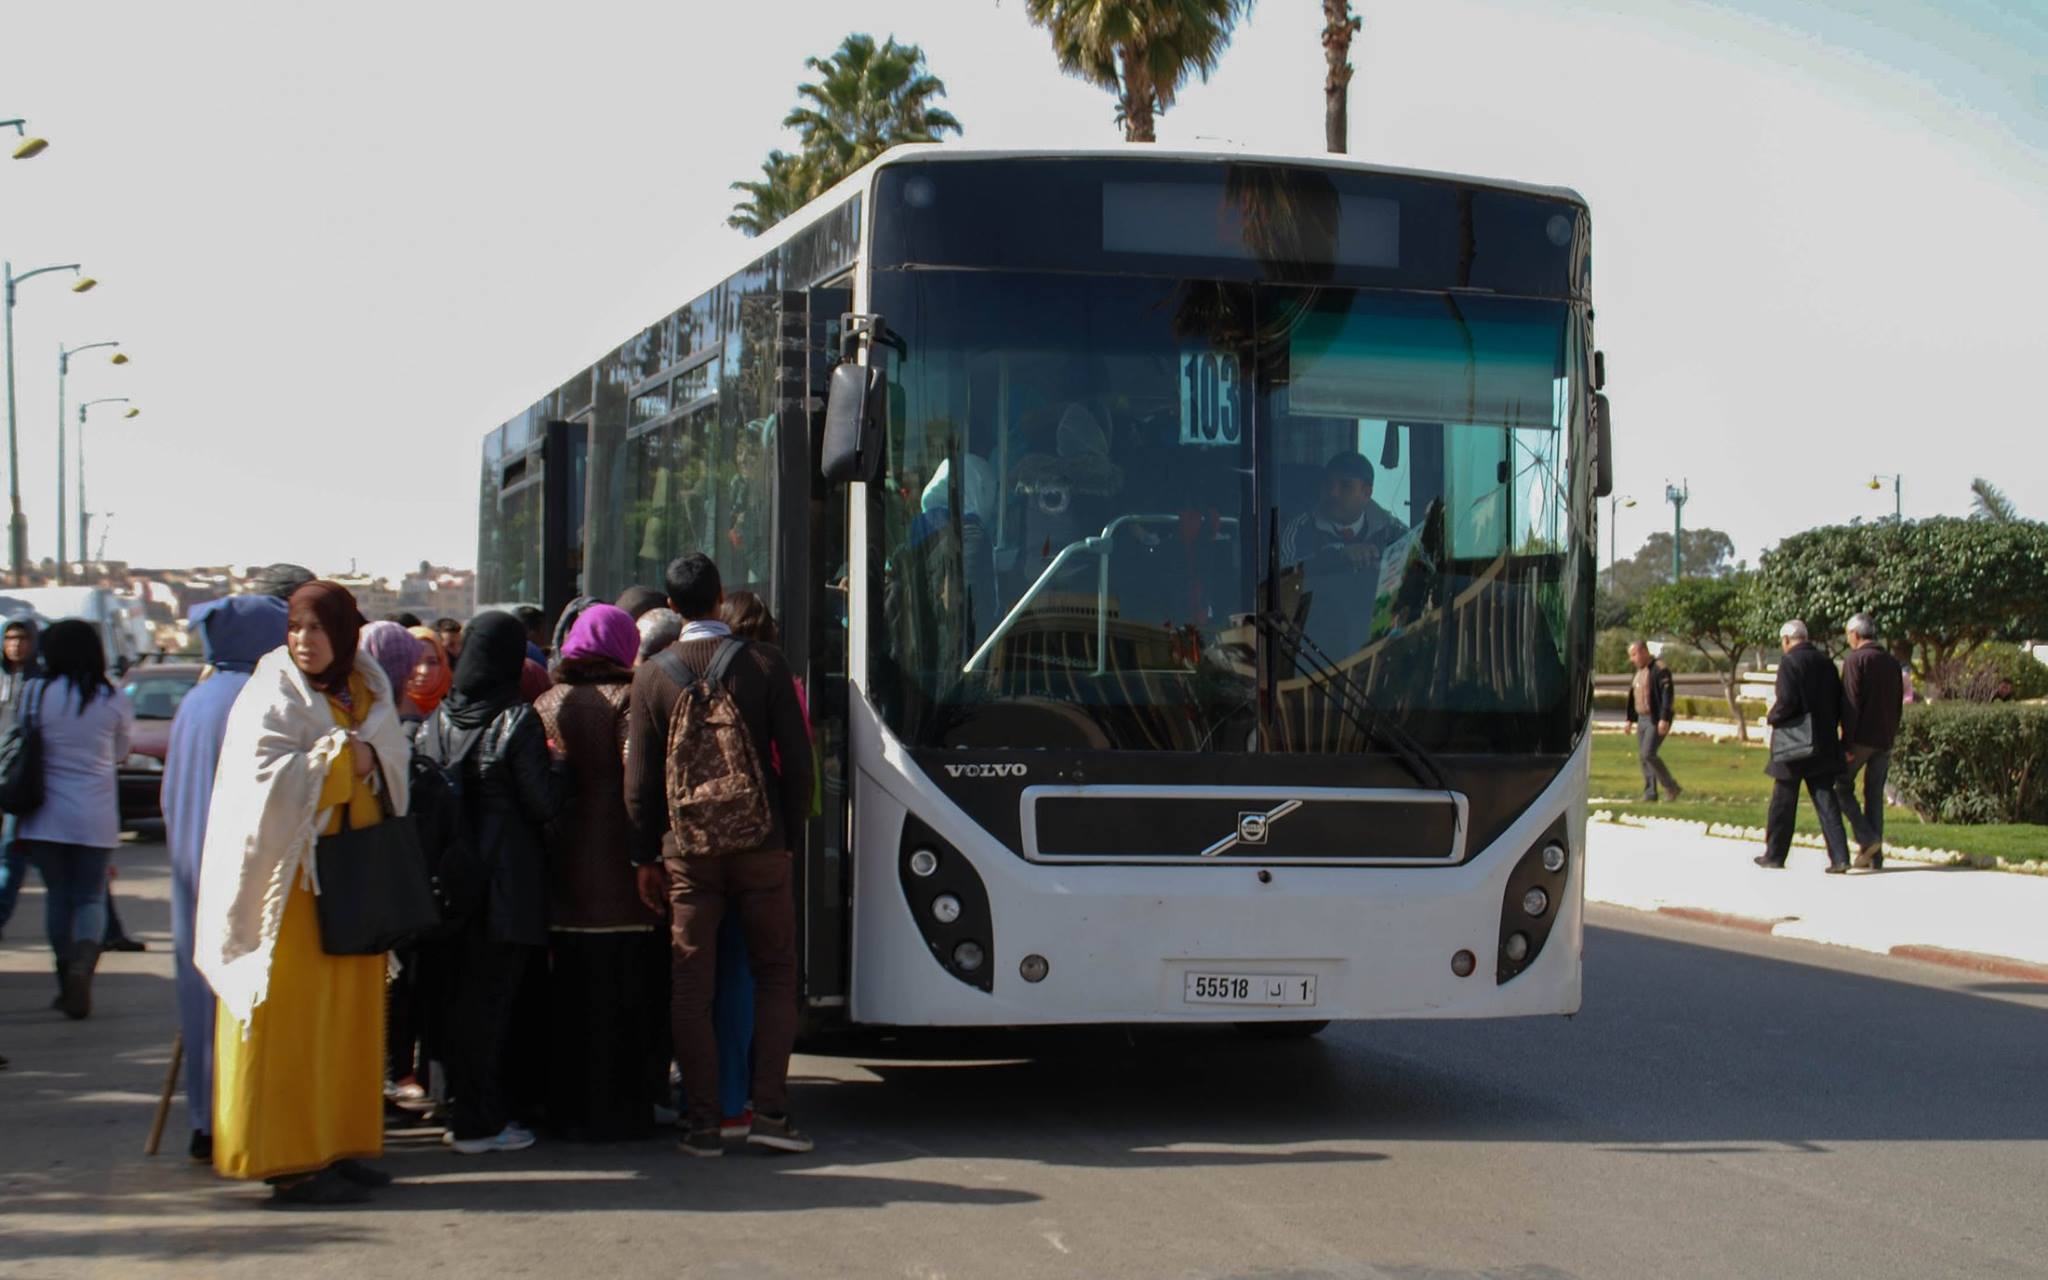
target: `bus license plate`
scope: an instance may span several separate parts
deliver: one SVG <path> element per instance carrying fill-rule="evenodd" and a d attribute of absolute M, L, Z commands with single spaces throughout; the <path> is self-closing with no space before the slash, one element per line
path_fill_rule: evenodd
<path fill-rule="evenodd" d="M 1184 1002 L 1190 1004 L 1282 1007 L 1313 1007 L 1316 1003 L 1316 978 L 1312 975 L 1243 974 L 1190 972 L 1185 975 Z"/>

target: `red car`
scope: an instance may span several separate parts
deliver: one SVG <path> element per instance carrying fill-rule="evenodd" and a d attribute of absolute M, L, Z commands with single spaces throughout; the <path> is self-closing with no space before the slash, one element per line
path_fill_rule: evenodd
<path fill-rule="evenodd" d="M 185 695 L 195 686 L 205 668 L 198 664 L 165 664 L 149 663 L 129 669 L 122 689 L 134 706 L 136 718 L 128 755 L 118 770 L 119 810 L 124 831 L 162 825 L 161 782 L 172 720 Z"/>

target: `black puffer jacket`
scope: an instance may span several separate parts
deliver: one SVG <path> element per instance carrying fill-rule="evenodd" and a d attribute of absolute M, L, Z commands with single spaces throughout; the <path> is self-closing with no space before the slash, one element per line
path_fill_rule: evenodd
<path fill-rule="evenodd" d="M 545 829 L 561 814 L 567 792 L 564 776 L 551 758 L 541 720 L 523 701 L 503 710 L 481 730 L 459 728 L 440 710 L 422 726 L 416 750 L 441 767 L 461 759 L 462 809 L 480 866 L 482 919 L 495 941 L 544 946 L 549 941 Z"/>

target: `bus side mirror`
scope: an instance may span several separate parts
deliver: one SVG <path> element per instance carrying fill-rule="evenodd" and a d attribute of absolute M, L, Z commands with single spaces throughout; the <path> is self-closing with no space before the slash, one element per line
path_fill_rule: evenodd
<path fill-rule="evenodd" d="M 1592 399 L 1594 426 L 1595 473 L 1594 494 L 1595 498 L 1605 498 L 1611 495 L 1613 488 L 1613 441 L 1610 403 L 1604 393 L 1595 393 Z"/>
<path fill-rule="evenodd" d="M 831 374 L 821 446 L 821 473 L 828 482 L 872 481 L 879 473 L 882 451 L 881 419 L 888 392 L 880 369 L 848 362 L 837 365 Z"/>

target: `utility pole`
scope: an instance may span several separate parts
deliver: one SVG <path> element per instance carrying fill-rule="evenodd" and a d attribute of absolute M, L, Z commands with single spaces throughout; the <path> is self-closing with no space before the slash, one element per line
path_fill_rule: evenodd
<path fill-rule="evenodd" d="M 1674 506 L 1674 528 L 1672 550 L 1672 581 L 1676 583 L 1682 579 L 1682 553 L 1683 509 L 1689 498 L 1689 481 L 1683 481 L 1678 487 L 1667 483 L 1666 498 Z"/>

